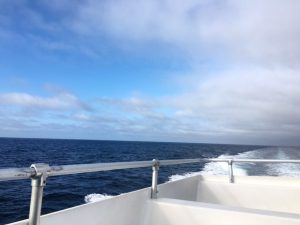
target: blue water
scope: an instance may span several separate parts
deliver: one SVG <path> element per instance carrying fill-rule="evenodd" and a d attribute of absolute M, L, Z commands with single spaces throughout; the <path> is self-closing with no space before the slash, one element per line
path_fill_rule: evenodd
<path fill-rule="evenodd" d="M 33 163 L 47 163 L 53 165 L 90 163 L 146 160 L 159 159 L 172 159 L 206 157 L 219 157 L 222 155 L 236 155 L 249 154 L 257 149 L 267 149 L 264 153 L 270 153 L 270 157 L 274 156 L 274 151 L 272 155 L 270 149 L 260 146 L 230 145 L 203 144 L 173 143 L 135 142 L 75 140 L 31 139 L 0 138 L 0 168 L 19 167 L 28 167 Z M 44 191 L 42 214 L 52 212 L 84 203 L 85 196 L 92 193 L 105 193 L 111 195 L 117 195 L 126 192 L 150 186 L 151 182 L 151 168 L 146 168 L 142 169 L 135 169 L 92 173 L 88 174 L 71 175 L 56 177 L 50 177 L 47 181 L 47 185 Z M 0 182 L 0 224 L 3 224 L 27 218 L 29 210 L 30 194 L 31 189 L 30 180 L 22 180 L 20 181 Z M 159 172 L 159 183 L 168 181 L 172 175 L 213 169 L 212 164 L 187 164 L 179 166 L 170 166 L 161 168 Z M 298 153 L 298 150 L 292 149 L 291 152 Z"/>

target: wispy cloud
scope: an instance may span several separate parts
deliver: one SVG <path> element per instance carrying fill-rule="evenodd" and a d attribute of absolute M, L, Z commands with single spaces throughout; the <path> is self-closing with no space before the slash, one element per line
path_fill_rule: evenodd
<path fill-rule="evenodd" d="M 69 131 L 76 128 L 76 138 L 95 138 L 99 137 L 112 139 L 116 138 L 123 139 L 129 139 L 183 141 L 198 141 L 226 143 L 271 143 L 276 144 L 281 143 L 298 144 L 297 139 L 300 129 L 300 119 L 298 112 L 299 99 L 293 96 L 299 96 L 297 87 L 300 81 L 292 72 L 289 76 L 290 83 L 285 83 L 285 89 L 278 88 L 283 84 L 279 81 L 276 85 L 266 82 L 273 74 L 253 80 L 250 74 L 245 74 L 241 82 L 239 74 L 222 77 L 208 81 L 199 87 L 193 87 L 190 92 L 182 95 L 148 100 L 134 97 L 126 99 L 95 99 L 93 103 L 89 102 L 94 110 L 89 112 L 76 104 L 77 97 L 56 99 L 10 94 L 0 96 L 0 104 L 5 105 L 2 109 L 1 118 L 5 118 L 0 124 L 4 124 L 5 132 L 15 130 L 31 131 L 36 135 L 38 130 L 43 131 L 47 134 L 69 137 Z M 42 113 L 37 114 L 31 111 L 26 113 L 26 108 L 33 108 L 42 109 Z M 24 109 L 20 111 L 14 111 L 15 105 Z M 269 73 L 259 71 L 264 75 Z"/>
<path fill-rule="evenodd" d="M 33 108 L 48 109 L 56 110 L 67 109 L 79 108 L 85 110 L 89 110 L 89 108 L 86 104 L 82 102 L 75 96 L 71 94 L 67 93 L 63 93 L 57 96 L 51 97 L 46 97 L 34 96 L 27 93 L 19 93 L 15 92 L 17 93 L 4 93 L 0 94 L 0 104 L 2 104 L 20 106 Z"/>
<path fill-rule="evenodd" d="M 252 61 L 259 63 L 273 64 L 284 63 L 290 65 L 296 65 L 300 56 L 299 42 L 300 28 L 297 23 L 300 19 L 299 11 L 300 3 L 296 0 L 287 0 L 284 4 L 279 0 L 251 1 L 227 0 L 223 1 L 191 0 L 184 1 L 176 0 L 154 0 L 150 1 L 128 0 L 106 1 L 89 0 L 85 1 L 74 1 L 71 7 L 68 1 L 51 1 L 51 5 L 46 1 L 41 1 L 34 7 L 30 7 L 27 1 L 10 2 L 12 1 L 2 1 L 0 29 L 3 34 L 14 33 L 30 42 L 33 38 L 43 47 L 54 50 L 74 51 L 75 49 L 95 52 L 97 38 L 107 37 L 117 40 L 116 43 L 158 42 L 184 50 L 187 55 L 199 58 L 215 58 L 228 59 Z M 11 29 L 20 17 L 24 19 L 19 23 L 20 31 Z M 38 7 L 49 13 L 56 13 L 55 17 L 48 18 Z M 86 42 L 81 42 L 83 37 Z M 46 32 L 46 36 L 41 33 Z M 133 49 L 137 45 L 132 45 Z"/>
<path fill-rule="evenodd" d="M 174 1 L 169 0 L 161 1 L 157 0 L 149 1 L 130 0 L 113 2 L 109 1 L 102 2 L 90 0 L 83 4 L 72 19 L 73 28 L 77 31 L 86 35 L 98 36 L 108 32 L 111 36 L 124 41 L 158 41 L 164 43 L 168 43 L 197 55 L 207 57 L 211 50 L 214 58 L 218 52 L 222 55 L 242 58 L 257 62 L 295 64 L 300 56 L 299 42 L 300 28 L 297 23 L 300 19 L 299 11 L 300 7 L 299 1 L 289 0 L 284 3 L 279 0 L 255 1 L 246 1 L 230 0 L 222 1 L 192 0 L 182 1 L 178 0 Z"/>

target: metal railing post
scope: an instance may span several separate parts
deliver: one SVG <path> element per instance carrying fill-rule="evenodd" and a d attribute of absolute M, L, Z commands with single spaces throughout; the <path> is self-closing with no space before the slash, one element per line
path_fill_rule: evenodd
<path fill-rule="evenodd" d="M 234 182 L 233 167 L 233 161 L 234 160 L 230 159 L 228 161 L 228 170 L 229 182 L 232 183 Z"/>
<path fill-rule="evenodd" d="M 50 167 L 46 164 L 35 164 L 31 165 L 31 168 L 35 170 L 35 176 L 34 174 L 31 178 L 32 180 L 31 184 L 32 188 L 31 196 L 30 209 L 29 214 L 28 225 L 39 225 L 40 223 L 40 218 L 42 205 L 43 193 L 43 189 L 46 184 L 46 180 L 48 176 L 47 172 L 50 171 Z"/>
<path fill-rule="evenodd" d="M 152 168 L 153 172 L 152 173 L 152 179 L 151 194 L 151 198 L 153 199 L 157 199 L 158 190 L 157 188 L 158 178 L 159 162 L 158 160 L 154 159 L 153 158 L 153 163 Z"/>

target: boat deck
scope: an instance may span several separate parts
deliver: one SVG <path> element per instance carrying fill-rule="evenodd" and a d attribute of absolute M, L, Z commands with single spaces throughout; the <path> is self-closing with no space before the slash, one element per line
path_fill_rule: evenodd
<path fill-rule="evenodd" d="M 158 186 L 158 199 L 150 199 L 151 192 L 150 188 L 140 190 L 97 202 L 86 204 L 46 215 L 41 217 L 41 225 L 112 225 L 175 225 L 190 224 L 213 225 L 249 225 L 280 225 L 300 225 L 300 178 L 270 177 L 235 177 L 234 183 L 229 183 L 227 177 L 217 176 L 203 176 L 199 175 L 180 180 L 163 184 Z M 24 225 L 28 222 L 24 220 L 10 225 Z"/>

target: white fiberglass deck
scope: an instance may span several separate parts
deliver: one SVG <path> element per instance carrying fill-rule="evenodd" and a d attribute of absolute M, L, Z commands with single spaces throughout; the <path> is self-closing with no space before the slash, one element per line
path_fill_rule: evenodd
<path fill-rule="evenodd" d="M 175 225 L 190 224 L 213 225 L 271 225 L 300 225 L 300 178 L 270 177 L 235 177 L 235 183 L 228 183 L 228 177 L 208 176 L 197 176 L 193 177 L 160 185 L 157 190 L 159 190 L 158 199 L 150 199 L 150 188 L 145 189 L 125 194 L 97 202 L 87 204 L 46 215 L 41 217 L 41 225 L 118 225 Z M 25 225 L 27 220 L 19 222 L 13 223 L 15 225 Z"/>

